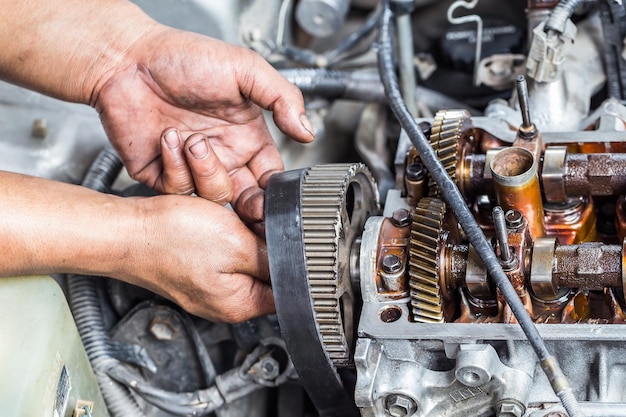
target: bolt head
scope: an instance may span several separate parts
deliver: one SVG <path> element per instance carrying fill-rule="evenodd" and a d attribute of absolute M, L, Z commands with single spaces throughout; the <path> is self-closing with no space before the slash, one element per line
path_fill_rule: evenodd
<path fill-rule="evenodd" d="M 385 403 L 385 407 L 388 415 L 392 417 L 407 417 L 413 415 L 417 410 L 417 405 L 415 401 L 411 398 L 405 395 L 399 394 L 393 394 L 388 396 Z"/>
<path fill-rule="evenodd" d="M 384 256 L 382 263 L 382 268 L 384 273 L 390 274 L 394 274 L 399 272 L 403 269 L 403 264 L 401 260 L 398 256 L 391 254 L 387 254 L 389 255 Z"/>
<path fill-rule="evenodd" d="M 410 225 L 412 220 L 411 214 L 408 210 L 401 208 L 403 209 L 398 209 L 393 212 L 391 219 L 392 224 L 397 227 L 405 227 Z"/>
<path fill-rule="evenodd" d="M 423 165 L 419 162 L 414 162 L 406 166 L 405 170 L 406 178 L 411 181 L 422 181 L 425 177 L 425 171 Z"/>
<path fill-rule="evenodd" d="M 516 401 L 505 400 L 500 403 L 500 407 L 497 414 L 498 417 L 522 417 L 525 411 L 525 407 Z"/>
<path fill-rule="evenodd" d="M 418 123 L 418 126 L 422 131 L 427 137 L 431 135 L 432 125 L 431 123 L 423 121 L 425 122 L 422 122 Z"/>
<path fill-rule="evenodd" d="M 280 372 L 278 362 L 274 359 L 270 357 L 265 357 L 261 362 L 260 366 L 262 377 L 267 380 L 271 380 L 277 378 Z"/>
<path fill-rule="evenodd" d="M 158 340 L 163 341 L 170 341 L 174 339 L 177 330 L 172 324 L 167 321 L 161 320 L 155 318 L 152 322 L 150 326 L 150 331 L 153 336 Z"/>

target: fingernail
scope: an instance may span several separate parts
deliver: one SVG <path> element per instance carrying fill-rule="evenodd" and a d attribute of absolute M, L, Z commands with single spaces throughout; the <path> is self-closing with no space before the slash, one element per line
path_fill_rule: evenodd
<path fill-rule="evenodd" d="M 310 135 L 314 137 L 315 136 L 314 131 L 312 124 L 305 114 L 304 116 L 304 114 L 300 116 L 300 119 L 301 123 L 305 130 L 307 130 L 310 134 Z"/>
<path fill-rule="evenodd" d="M 179 146 L 180 142 L 179 138 L 178 133 L 176 130 L 170 130 L 170 131 L 166 133 L 164 139 L 169 149 L 175 149 Z"/>
<path fill-rule="evenodd" d="M 197 159 L 201 159 L 205 158 L 208 154 L 208 149 L 206 139 L 202 139 L 190 147 L 189 150 L 193 156 Z"/>

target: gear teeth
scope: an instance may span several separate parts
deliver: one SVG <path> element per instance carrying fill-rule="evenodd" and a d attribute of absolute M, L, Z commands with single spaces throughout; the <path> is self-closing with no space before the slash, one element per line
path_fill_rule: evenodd
<path fill-rule="evenodd" d="M 442 297 L 439 279 L 439 256 L 446 209 L 445 203 L 439 199 L 427 197 L 420 200 L 415 210 L 411 234 L 409 269 L 411 306 L 413 317 L 413 321 L 427 323 L 439 323 L 444 321 Z"/>
<path fill-rule="evenodd" d="M 349 217 L 345 213 L 348 188 L 355 175 L 365 174 L 373 190 L 376 189 L 371 176 L 363 164 L 334 164 L 311 167 L 305 174 L 302 185 L 301 215 L 309 286 L 318 328 L 325 350 L 334 365 L 343 366 L 350 364 L 350 342 L 345 332 L 343 322 L 344 318 L 341 309 L 341 298 L 350 285 L 350 277 L 342 277 L 339 270 L 339 254 L 340 240 L 345 237 L 345 228 L 351 226 L 342 222 Z M 373 205 L 377 207 L 377 198 Z M 347 278 L 347 283 L 340 281 Z M 367 206 L 365 200 L 362 206 Z"/>
<path fill-rule="evenodd" d="M 467 110 L 442 110 L 436 113 L 431 131 L 430 139 L 430 143 L 449 176 L 453 181 L 457 182 L 457 165 L 460 154 L 460 150 L 463 134 L 468 128 L 471 128 L 471 116 Z M 430 197 L 441 197 L 439 188 L 431 177 L 428 186 Z"/>

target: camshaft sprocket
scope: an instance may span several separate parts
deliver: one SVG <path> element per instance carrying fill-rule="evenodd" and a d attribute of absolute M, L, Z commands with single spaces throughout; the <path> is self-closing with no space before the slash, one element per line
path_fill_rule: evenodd
<path fill-rule="evenodd" d="M 462 181 L 463 177 L 461 173 L 464 155 L 468 150 L 473 148 L 473 127 L 470 113 L 466 110 L 441 110 L 436 113 L 431 130 L 430 143 L 451 179 L 456 182 L 459 187 L 463 189 Z M 438 186 L 431 177 L 428 186 L 430 197 L 441 197 Z"/>
<path fill-rule="evenodd" d="M 444 202 L 435 198 L 426 197 L 420 200 L 414 212 L 410 243 L 410 253 L 409 267 L 411 307 L 414 321 L 428 323 L 444 322 L 443 299 L 440 278 L 440 261 L 441 253 L 447 234 L 444 227 L 445 223 L 446 206 Z"/>
<path fill-rule="evenodd" d="M 269 181 L 266 194 L 266 235 L 272 283 L 281 332 L 295 367 L 312 401 L 320 413 L 326 416 L 355 416 L 359 413 L 343 387 L 339 369 L 352 365 L 352 347 L 355 331 L 357 298 L 354 292 L 350 259 L 358 250 L 358 240 L 368 217 L 378 214 L 378 192 L 371 174 L 363 164 L 345 164 L 319 165 L 312 168 L 275 174 Z"/>

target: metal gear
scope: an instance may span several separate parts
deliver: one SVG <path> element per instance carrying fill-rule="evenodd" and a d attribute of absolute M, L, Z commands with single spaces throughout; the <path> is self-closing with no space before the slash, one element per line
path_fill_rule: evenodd
<path fill-rule="evenodd" d="M 451 179 L 463 190 L 463 186 L 462 182 L 463 158 L 465 154 L 468 150 L 473 148 L 473 127 L 470 113 L 466 110 L 441 110 L 436 113 L 433 124 L 431 129 L 430 142 L 438 157 Z M 439 188 L 431 177 L 428 184 L 429 196 L 440 198 Z"/>
<path fill-rule="evenodd" d="M 426 197 L 419 201 L 414 213 L 411 233 L 409 259 L 410 292 L 413 321 L 427 323 L 436 323 L 444 321 L 442 289 L 440 279 L 440 261 L 442 249 L 447 236 L 444 226 L 445 222 L 446 206 L 444 202 L 435 198 Z"/>
<path fill-rule="evenodd" d="M 339 367 L 351 364 L 350 353 L 354 331 L 353 307 L 355 302 L 349 268 L 349 257 L 355 238 L 361 233 L 366 219 L 377 211 L 378 204 L 375 185 L 369 172 L 363 164 L 339 164 L 335 165 L 318 165 L 308 170 L 302 184 L 302 220 L 308 278 L 316 319 L 323 343 L 331 361 Z"/>
<path fill-rule="evenodd" d="M 271 177 L 266 192 L 266 235 L 270 265 L 270 271 L 281 332 L 295 367 L 315 407 L 324 416 L 350 416 L 359 414 L 344 388 L 337 369 L 351 365 L 351 351 L 355 331 L 356 305 L 358 298 L 354 293 L 349 259 L 358 251 L 358 240 L 368 217 L 378 214 L 378 194 L 372 175 L 363 164 L 333 164 L 277 174 Z"/>

